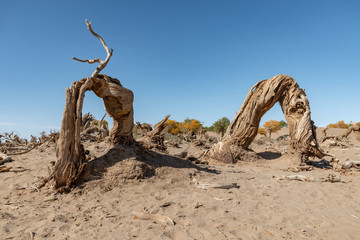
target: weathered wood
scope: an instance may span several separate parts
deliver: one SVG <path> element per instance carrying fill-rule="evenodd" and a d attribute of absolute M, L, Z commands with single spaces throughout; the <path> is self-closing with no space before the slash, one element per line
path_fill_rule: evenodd
<path fill-rule="evenodd" d="M 240 160 L 245 160 L 248 155 L 244 153 L 257 135 L 259 124 L 262 117 L 276 102 L 280 103 L 289 127 L 290 142 L 288 150 L 289 153 L 295 153 L 301 155 L 302 159 L 311 156 L 315 156 L 321 158 L 327 155 L 319 146 L 316 137 L 314 129 L 314 125 L 310 117 L 310 106 L 304 90 L 300 88 L 294 79 L 286 75 L 278 75 L 270 79 L 261 81 L 254 85 L 249 91 L 242 106 L 235 116 L 233 120 L 230 124 L 224 136 L 209 152 L 209 156 L 228 163 Z"/>
<path fill-rule="evenodd" d="M 165 118 L 156 124 L 155 125 L 153 130 L 148 133 L 147 132 L 147 136 L 156 136 L 160 135 L 160 133 L 164 130 L 166 121 L 167 121 L 170 116 L 171 115 L 167 115 Z"/>
<path fill-rule="evenodd" d="M 113 50 L 108 48 L 103 39 L 91 29 L 91 24 L 86 21 L 89 31 L 100 40 L 107 53 L 105 61 L 99 59 L 91 60 L 81 60 L 74 58 L 76 60 L 89 63 L 98 62 L 100 63 L 93 73 L 90 78 L 85 78 L 79 81 L 74 82 L 72 86 L 65 90 L 66 100 L 58 143 L 57 150 L 57 161 L 54 170 L 55 187 L 60 191 L 66 190 L 70 186 L 79 178 L 86 164 L 84 147 L 81 143 L 81 132 L 84 127 L 83 123 L 82 110 L 83 102 L 86 91 L 91 90 L 99 97 L 103 98 L 104 106 L 109 116 L 113 117 L 114 124 L 110 131 L 110 136 L 113 143 L 118 143 L 127 144 L 133 141 L 132 133 L 133 123 L 133 92 L 123 87 L 118 80 L 99 73 L 108 63 L 112 55 Z"/>
<path fill-rule="evenodd" d="M 109 116 L 114 119 L 113 126 L 110 130 L 110 137 L 113 143 L 119 143 L 123 144 L 132 142 L 133 140 L 132 134 L 133 124 L 133 102 L 134 96 L 132 91 L 128 89 L 123 87 L 118 79 L 112 78 L 105 75 L 98 75 L 98 77 L 94 79 L 93 85 L 91 89 L 98 97 L 103 98 L 104 106 L 106 111 Z"/>
<path fill-rule="evenodd" d="M 149 124 L 145 123 L 141 124 L 140 122 L 136 122 L 136 130 L 140 130 L 138 131 L 142 134 L 145 134 L 153 130 L 152 126 Z"/>
<path fill-rule="evenodd" d="M 88 29 L 93 35 L 99 39 L 105 49 L 107 53 L 107 56 L 105 60 L 104 61 L 100 60 L 102 59 L 96 58 L 92 60 L 83 60 L 73 57 L 73 59 L 82 62 L 87 62 L 91 64 L 97 62 L 99 62 L 100 63 L 96 69 L 94 71 L 91 76 L 91 78 L 95 78 L 100 72 L 102 70 L 105 68 L 113 54 L 113 49 L 109 49 L 102 37 L 95 32 L 93 30 L 91 26 L 92 23 L 87 21 L 87 18 L 85 21 L 87 25 Z"/>
<path fill-rule="evenodd" d="M 85 165 L 85 152 L 80 140 L 80 129 L 82 117 L 81 114 L 81 109 L 77 109 L 78 107 L 82 108 L 82 104 L 77 104 L 79 101 L 79 97 L 81 98 L 80 91 L 81 87 L 83 87 L 85 83 L 88 83 L 87 78 L 74 83 L 71 88 L 67 88 L 65 93 L 66 99 L 65 107 L 61 126 L 60 135 L 57 146 L 57 161 L 54 170 L 55 187 L 59 189 L 60 191 L 72 185 L 79 177 Z M 82 103 L 83 95 L 80 103 Z"/>
<path fill-rule="evenodd" d="M 170 116 L 171 115 L 167 115 L 165 118 L 156 124 L 155 125 L 153 130 L 147 133 L 143 136 L 139 137 L 137 140 L 137 142 L 139 142 L 145 147 L 149 149 L 156 148 L 160 150 L 166 150 L 166 147 L 164 143 L 164 138 L 161 134 L 162 131 L 164 130 L 166 121 L 167 121 Z"/>

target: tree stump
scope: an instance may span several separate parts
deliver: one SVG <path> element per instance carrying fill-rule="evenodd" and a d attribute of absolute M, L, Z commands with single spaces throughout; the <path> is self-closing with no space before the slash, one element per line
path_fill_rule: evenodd
<path fill-rule="evenodd" d="M 123 87 L 117 79 L 104 75 L 98 75 L 97 77 L 90 80 L 87 78 L 74 82 L 71 88 L 66 89 L 66 101 L 58 144 L 57 153 L 58 160 L 55 166 L 54 177 L 57 188 L 64 187 L 68 187 L 77 180 L 81 173 L 85 164 L 85 156 L 84 149 L 81 143 L 81 139 L 80 134 L 83 127 L 82 120 L 82 106 L 86 90 L 92 90 L 98 96 L 103 98 L 105 108 L 109 116 L 113 117 L 114 124 L 110 131 L 110 139 L 115 144 L 130 144 L 133 140 L 132 134 L 133 122 L 133 95 L 132 91 Z"/>

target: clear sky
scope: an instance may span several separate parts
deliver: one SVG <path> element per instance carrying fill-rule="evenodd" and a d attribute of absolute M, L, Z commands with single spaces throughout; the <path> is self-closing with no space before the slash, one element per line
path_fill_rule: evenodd
<path fill-rule="evenodd" d="M 31 134 L 38 135 L 42 130 L 59 129 L 65 102 L 65 89 L 74 82 L 90 75 L 96 66 L 71 60 L 73 56 L 83 59 L 106 58 L 106 53 L 100 43 L 86 28 L 85 18 L 92 22 L 94 31 L 100 34 L 114 51 L 113 57 L 102 73 L 119 79 L 123 85 L 134 92 L 134 119 L 141 122 L 156 123 L 169 113 L 172 120 L 183 121 L 186 117 L 199 119 L 207 127 L 225 115 L 231 120 L 241 105 L 250 87 L 259 81 L 280 74 L 287 74 L 293 77 L 306 92 L 310 101 L 312 117 L 318 127 L 340 120 L 360 122 L 359 100 L 360 94 L 360 1 L 266 0 L 236 0 L 176 0 L 60 1 L 18 1 L 0 1 L 0 71 L 0 133 L 13 130 L 23 137 L 27 137 Z M 105 112 L 101 100 L 89 91 L 85 99 L 83 113 L 90 112 L 99 120 Z M 278 120 L 285 119 L 278 103 L 264 116 L 262 123 L 271 119 Z"/>

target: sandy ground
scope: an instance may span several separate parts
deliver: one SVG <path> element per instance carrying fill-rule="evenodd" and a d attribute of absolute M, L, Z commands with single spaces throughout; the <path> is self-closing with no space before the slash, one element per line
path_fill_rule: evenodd
<path fill-rule="evenodd" d="M 156 153 L 150 153 L 151 159 L 144 160 L 122 147 L 113 148 L 105 143 L 86 143 L 85 147 L 89 150 L 93 159 L 83 181 L 68 194 L 56 194 L 50 182 L 40 190 L 36 189 L 42 178 L 48 176 L 48 169 L 56 159 L 53 145 L 41 147 L 23 155 L 13 156 L 14 161 L 5 165 L 9 167 L 24 167 L 26 171 L 17 173 L 13 172 L 0 172 L 0 239 L 325 239 L 360 239 L 360 170 L 354 169 L 346 173 L 336 172 L 331 169 L 314 168 L 314 170 L 295 173 L 288 170 L 299 165 L 296 159 L 292 159 L 282 155 L 286 148 L 286 141 L 282 140 L 277 141 L 273 140 L 286 133 L 286 129 L 272 135 L 272 139 L 258 137 L 251 146 L 264 159 L 256 162 L 243 162 L 232 165 L 216 164 L 194 164 L 189 161 Z M 360 160 L 360 145 L 351 134 L 346 147 L 321 145 L 340 160 Z M 281 176 L 285 176 L 299 174 L 318 179 L 326 179 L 330 173 L 341 177 L 341 182 L 334 183 L 321 181 L 309 182 L 281 180 Z M 145 219 L 141 212 L 168 217 L 174 221 L 176 225 L 157 219 Z M 206 189 L 198 188 L 203 184 L 233 184 L 234 188 Z M 196 148 L 184 144 L 177 148 L 169 149 L 170 153 L 180 152 L 185 148 L 197 155 Z M 342 129 L 332 129 L 329 135 L 342 133 Z"/>

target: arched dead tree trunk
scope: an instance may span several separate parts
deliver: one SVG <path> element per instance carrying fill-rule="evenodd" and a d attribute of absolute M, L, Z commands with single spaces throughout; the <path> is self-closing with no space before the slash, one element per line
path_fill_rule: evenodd
<path fill-rule="evenodd" d="M 289 134 L 291 139 L 289 145 L 288 152 L 299 154 L 303 160 L 311 156 L 315 156 L 321 158 L 327 155 L 319 146 L 316 137 L 313 123 L 310 116 L 310 106 L 304 90 L 300 88 L 294 79 L 286 75 L 278 75 L 270 79 L 261 81 L 254 85 L 249 91 L 242 106 L 235 116 L 222 139 L 208 152 L 209 156 L 224 162 L 229 163 L 235 162 L 239 160 L 245 160 L 246 154 L 243 154 L 257 135 L 259 123 L 262 117 L 276 102 L 280 102 L 284 114 L 289 126 Z"/>
<path fill-rule="evenodd" d="M 74 82 L 70 88 L 65 90 L 66 100 L 58 143 L 57 152 L 57 160 L 54 171 L 55 186 L 59 191 L 63 191 L 75 182 L 79 177 L 82 172 L 85 165 L 85 152 L 81 142 L 81 138 L 80 134 L 83 128 L 82 111 L 83 102 L 86 91 L 91 90 L 99 97 L 103 98 L 104 106 L 108 115 L 113 118 L 114 124 L 110 131 L 110 137 L 113 143 L 119 143 L 126 144 L 133 141 L 132 135 L 133 121 L 133 92 L 123 87 L 118 80 L 99 73 L 108 63 L 112 55 L 113 50 L 108 48 L 103 39 L 91 29 L 91 24 L 86 21 L 89 31 L 100 40 L 107 53 L 105 61 L 96 58 L 92 60 L 83 60 L 72 58 L 78 61 L 92 63 L 99 62 L 100 64 L 89 78 L 85 78 L 79 81 Z"/>

